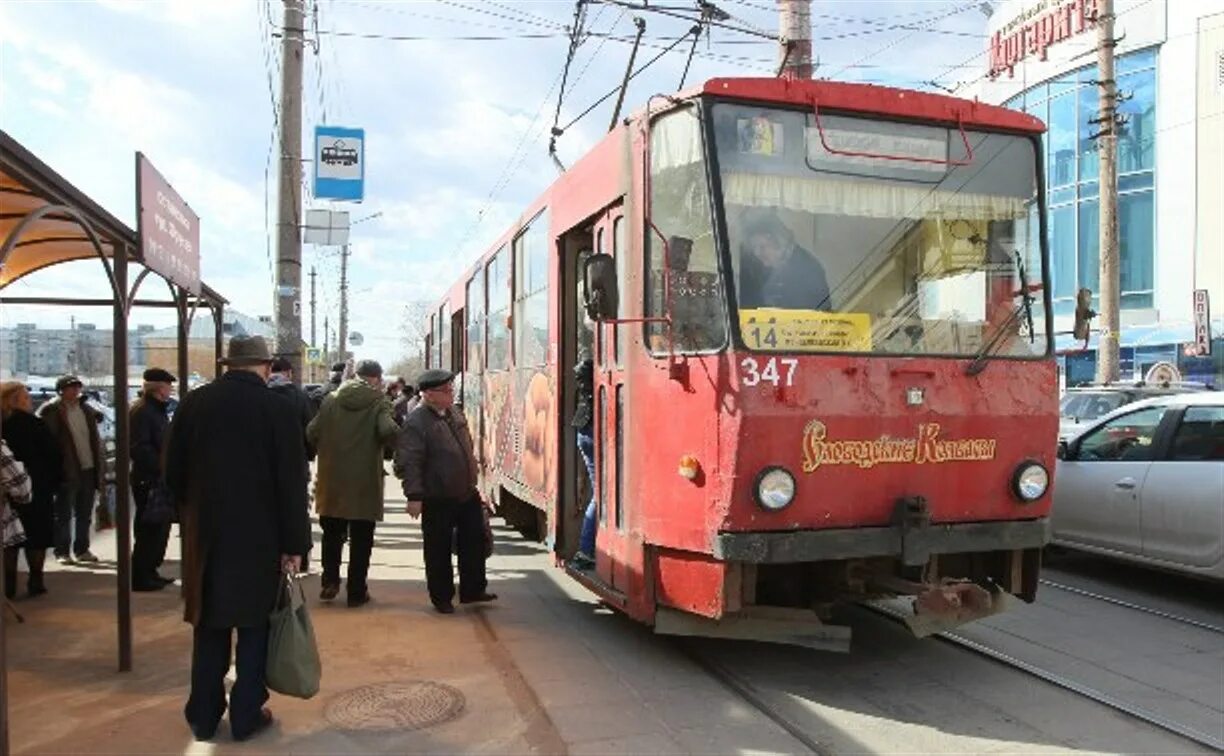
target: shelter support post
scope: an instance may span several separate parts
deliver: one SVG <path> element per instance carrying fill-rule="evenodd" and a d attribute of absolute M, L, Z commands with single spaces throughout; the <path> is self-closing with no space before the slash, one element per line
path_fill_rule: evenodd
<path fill-rule="evenodd" d="M 221 377 L 223 370 L 220 360 L 223 356 L 224 342 L 224 332 L 223 327 L 224 317 L 223 313 L 224 309 L 224 305 L 218 302 L 213 308 L 215 333 L 214 350 L 215 354 L 214 367 L 214 377 L 219 379 Z"/>
<path fill-rule="evenodd" d="M 117 557 L 117 614 L 119 671 L 130 671 L 132 667 L 131 564 L 132 518 L 130 499 L 130 426 L 128 408 L 128 319 L 127 292 L 128 248 L 117 248 L 113 260 L 113 272 L 115 291 L 113 341 L 114 357 L 114 391 L 116 459 L 115 464 Z"/>
<path fill-rule="evenodd" d="M 191 315 L 188 308 L 188 300 L 189 292 L 185 289 L 179 288 L 175 295 L 177 303 L 178 322 L 177 335 L 177 355 L 178 393 L 180 400 L 185 397 L 188 390 L 189 353 L 189 337 Z"/>

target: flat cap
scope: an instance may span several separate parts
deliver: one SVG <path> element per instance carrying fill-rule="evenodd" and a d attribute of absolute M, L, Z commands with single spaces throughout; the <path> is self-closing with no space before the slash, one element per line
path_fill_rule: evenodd
<path fill-rule="evenodd" d="M 57 392 L 61 392 L 66 388 L 72 386 L 83 386 L 83 382 L 76 375 L 64 375 L 57 379 L 55 385 L 55 389 Z"/>
<path fill-rule="evenodd" d="M 377 378 L 382 376 L 383 372 L 382 366 L 377 361 L 370 359 L 363 359 L 357 363 L 355 371 L 356 375 L 360 377 L 372 377 Z"/>
<path fill-rule="evenodd" d="M 421 374 L 418 379 L 418 384 L 419 390 L 423 391 L 439 387 L 448 383 L 454 379 L 455 374 L 450 371 L 442 369 L 430 369 Z"/>
<path fill-rule="evenodd" d="M 146 382 L 153 382 L 172 383 L 176 382 L 176 377 L 166 370 L 161 368 L 154 367 L 146 370 L 143 374 L 143 380 Z"/>
<path fill-rule="evenodd" d="M 292 364 L 288 358 L 279 355 L 278 357 L 274 358 L 270 367 L 271 372 L 280 373 L 290 372 L 292 369 Z"/>
<path fill-rule="evenodd" d="M 345 371 L 347 367 L 346 362 L 337 362 L 332 364 L 330 368 L 330 372 L 335 373 L 341 373 Z"/>

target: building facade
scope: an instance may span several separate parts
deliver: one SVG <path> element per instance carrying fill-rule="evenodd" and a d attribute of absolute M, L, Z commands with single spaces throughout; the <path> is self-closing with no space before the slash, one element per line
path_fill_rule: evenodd
<path fill-rule="evenodd" d="M 1156 362 L 1173 362 L 1187 379 L 1224 382 L 1224 242 L 1224 0 L 1115 0 L 1116 78 L 1122 122 L 1118 131 L 1118 211 L 1121 272 L 1122 378 L 1140 378 Z M 1096 18 L 1099 0 L 1009 0 L 997 4 L 988 24 L 988 70 L 976 93 L 981 100 L 1030 112 L 1047 124 L 1043 155 L 1047 180 L 1046 204 L 1056 331 L 1069 331 L 1078 289 L 1099 290 L 1099 160 L 1096 135 L 1100 132 Z M 1091 382 L 1095 372 L 1095 336 L 1084 351 L 1067 334 L 1058 340 L 1067 384 Z M 1215 308 L 1212 353 L 1206 357 L 1187 353 L 1194 340 L 1194 290 L 1206 290 Z"/>

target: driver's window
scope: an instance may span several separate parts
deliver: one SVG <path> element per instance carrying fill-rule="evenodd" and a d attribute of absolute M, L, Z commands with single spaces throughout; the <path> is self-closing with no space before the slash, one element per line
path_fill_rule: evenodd
<path fill-rule="evenodd" d="M 1152 459 L 1153 442 L 1162 418 L 1167 411 L 1167 407 L 1151 407 L 1113 419 L 1086 436 L 1079 446 L 1078 459 L 1086 461 L 1147 461 Z"/>
<path fill-rule="evenodd" d="M 670 258 L 668 285 L 671 309 L 674 349 L 680 352 L 701 352 L 720 349 L 726 343 L 726 324 L 721 273 L 713 233 L 709 188 L 704 161 L 701 127 L 695 108 L 685 108 L 662 117 L 651 125 L 650 221 L 655 228 L 646 228 L 647 270 L 645 300 L 647 317 L 660 318 L 667 316 L 664 281 L 664 237 Z M 666 353 L 669 347 L 667 329 L 664 323 L 652 322 L 646 325 L 648 347 L 654 354 Z"/>

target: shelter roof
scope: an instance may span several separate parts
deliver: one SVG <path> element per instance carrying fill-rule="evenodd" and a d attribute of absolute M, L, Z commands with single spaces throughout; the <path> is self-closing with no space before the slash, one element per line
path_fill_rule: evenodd
<path fill-rule="evenodd" d="M 135 232 L 31 152 L 5 131 L 0 130 L 0 241 L 6 240 L 30 213 L 48 204 L 73 207 L 94 230 L 106 256 L 113 260 L 117 250 L 126 250 L 130 261 L 141 262 L 138 239 Z M 63 213 L 52 213 L 37 220 L 25 230 L 0 271 L 0 290 L 26 275 L 63 262 L 96 258 L 97 254 L 87 233 L 73 217 Z M 202 286 L 201 298 L 211 303 L 223 304 L 227 301 L 208 286 Z"/>

